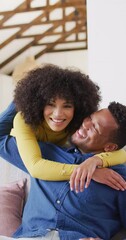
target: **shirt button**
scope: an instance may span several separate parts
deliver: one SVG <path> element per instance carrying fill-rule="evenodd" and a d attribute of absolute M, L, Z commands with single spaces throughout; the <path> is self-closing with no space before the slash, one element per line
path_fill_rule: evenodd
<path fill-rule="evenodd" d="M 57 204 L 60 204 L 60 200 L 57 200 Z"/>
<path fill-rule="evenodd" d="M 65 174 L 67 172 L 64 170 L 62 170 L 62 173 Z"/>
<path fill-rule="evenodd" d="M 76 147 L 74 150 L 75 154 L 77 151 Z"/>

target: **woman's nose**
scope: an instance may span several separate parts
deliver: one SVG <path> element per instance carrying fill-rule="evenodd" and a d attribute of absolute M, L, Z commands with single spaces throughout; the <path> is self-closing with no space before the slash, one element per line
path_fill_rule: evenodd
<path fill-rule="evenodd" d="M 62 114 L 62 109 L 60 108 L 55 108 L 54 113 L 55 116 L 58 117 L 56 116 L 61 116 Z"/>

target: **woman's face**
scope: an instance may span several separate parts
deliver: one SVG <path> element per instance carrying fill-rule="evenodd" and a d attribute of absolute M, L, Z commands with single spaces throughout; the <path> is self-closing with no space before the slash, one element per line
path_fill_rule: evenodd
<path fill-rule="evenodd" d="M 47 123 L 52 130 L 57 132 L 62 130 L 66 128 L 72 119 L 74 115 L 74 104 L 71 102 L 64 99 L 63 99 L 56 97 L 58 98 L 52 99 L 51 99 L 49 103 L 45 106 L 44 111 L 44 118 Z"/>

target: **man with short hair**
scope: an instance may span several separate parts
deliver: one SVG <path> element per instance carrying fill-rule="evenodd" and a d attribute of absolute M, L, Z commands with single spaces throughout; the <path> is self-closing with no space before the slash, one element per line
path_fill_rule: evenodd
<path fill-rule="evenodd" d="M 122 227 L 126 228 L 126 209 L 125 205 L 126 201 L 126 191 L 117 191 L 104 184 L 101 184 L 95 181 L 101 178 L 104 183 L 104 176 L 116 170 L 114 182 L 120 178 L 118 172 L 126 181 L 126 167 L 123 165 L 120 165 L 113 167 L 113 170 L 108 169 L 97 169 L 91 182 L 89 187 L 78 193 L 70 190 L 69 181 L 64 181 L 60 182 L 44 181 L 37 179 L 31 178 L 31 186 L 28 199 L 23 212 L 22 224 L 17 230 L 14 235 L 15 238 L 30 238 L 38 240 L 50 239 L 71 240 L 75 240 L 87 238 L 91 239 L 100 238 L 108 240 L 119 231 Z M 44 158 L 51 159 L 62 163 L 81 164 L 83 161 L 97 152 L 112 151 L 126 145 L 126 107 L 118 103 L 111 103 L 108 108 L 100 110 L 84 120 L 80 128 L 72 137 L 73 146 L 68 149 L 58 147 L 50 143 L 39 143 Z M 11 105 L 5 112 L 0 115 L 0 156 L 21 169 L 26 172 L 27 171 L 19 155 L 16 143 L 15 138 L 8 135 L 12 127 L 12 122 L 15 110 Z M 121 178 L 120 183 L 125 187 L 125 183 Z M 55 234 L 54 238 L 50 235 Z"/>

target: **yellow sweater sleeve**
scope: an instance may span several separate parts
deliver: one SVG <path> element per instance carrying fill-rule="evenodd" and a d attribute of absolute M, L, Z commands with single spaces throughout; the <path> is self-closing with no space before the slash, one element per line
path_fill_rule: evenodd
<path fill-rule="evenodd" d="M 105 152 L 95 155 L 97 156 L 101 159 L 103 163 L 103 167 L 108 167 L 116 165 L 125 163 L 126 161 L 126 151 L 124 149 L 120 149 L 122 150 L 119 150 L 111 152 Z"/>
<path fill-rule="evenodd" d="M 36 138 L 35 134 L 30 125 L 26 124 L 23 118 L 20 113 L 17 113 L 14 120 L 14 128 L 11 133 L 12 136 L 13 134 L 16 138 L 18 149 L 21 157 L 25 165 L 32 177 L 37 178 L 44 180 L 57 181 L 69 180 L 70 176 L 74 169 L 77 165 L 68 164 L 64 164 L 48 160 L 42 158 L 42 154 Z"/>

